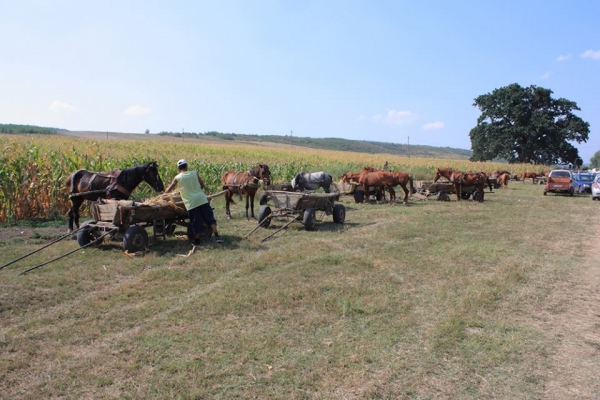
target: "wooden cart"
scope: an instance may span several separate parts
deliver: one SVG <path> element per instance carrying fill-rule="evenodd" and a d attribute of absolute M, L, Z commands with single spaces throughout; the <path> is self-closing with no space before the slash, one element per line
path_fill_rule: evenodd
<path fill-rule="evenodd" d="M 300 192 L 274 191 L 266 190 L 267 196 L 274 206 L 264 205 L 260 208 L 258 215 L 258 226 L 245 237 L 247 237 L 261 227 L 266 228 L 270 226 L 271 222 L 274 218 L 285 218 L 289 220 L 286 224 L 270 235 L 262 240 L 265 240 L 294 222 L 301 222 L 306 230 L 310 231 L 315 229 L 317 220 L 316 212 L 321 211 L 328 215 L 332 215 L 334 223 L 343 224 L 345 220 L 346 210 L 344 204 L 334 203 L 339 200 L 340 193 L 314 193 Z"/>

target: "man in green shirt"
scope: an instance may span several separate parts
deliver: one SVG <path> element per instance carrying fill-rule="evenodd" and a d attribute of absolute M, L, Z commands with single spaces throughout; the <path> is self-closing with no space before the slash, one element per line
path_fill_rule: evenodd
<path fill-rule="evenodd" d="M 215 236 L 215 243 L 223 243 L 222 239 L 219 235 L 217 228 L 217 223 L 207 197 L 203 190 L 205 186 L 203 181 L 195 170 L 189 171 L 187 162 L 184 158 L 176 162 L 179 172 L 165 191 L 167 194 L 179 184 L 181 186 L 180 193 L 188 214 L 194 235 L 194 245 L 199 245 L 203 224 L 205 224 L 210 227 Z"/>

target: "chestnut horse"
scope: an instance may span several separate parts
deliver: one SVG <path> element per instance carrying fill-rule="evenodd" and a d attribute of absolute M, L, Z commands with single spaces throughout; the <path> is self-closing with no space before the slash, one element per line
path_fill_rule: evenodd
<path fill-rule="evenodd" d="M 485 174 L 479 173 L 467 173 L 454 170 L 451 168 L 437 168 L 434 178 L 434 184 L 440 177 L 444 177 L 453 184 L 457 197 L 457 201 L 460 201 L 461 195 L 461 190 L 463 186 L 475 186 L 479 192 L 479 202 L 484 202 L 484 186 L 487 179 Z"/>
<path fill-rule="evenodd" d="M 65 183 L 72 205 L 68 213 L 69 221 L 69 232 L 73 232 L 74 224 L 79 230 L 79 209 L 84 200 L 94 201 L 103 198 L 108 198 L 120 200 L 127 200 L 134 189 L 143 181 L 147 183 L 157 192 L 162 192 L 164 189 L 164 185 L 159 175 L 157 163 L 153 161 L 141 165 L 121 170 L 115 170 L 105 173 L 98 173 L 92 172 L 82 169 L 75 172 L 68 176 Z"/>
<path fill-rule="evenodd" d="M 508 187 L 509 173 L 503 173 L 497 177 L 497 183 L 501 185 L 504 189 L 507 189 Z"/>
<path fill-rule="evenodd" d="M 221 180 L 223 186 L 223 190 L 226 190 L 225 194 L 226 202 L 226 214 L 227 218 L 231 219 L 230 204 L 235 204 L 232 197 L 235 193 L 240 196 L 245 195 L 246 199 L 245 210 L 246 208 L 246 218 L 249 219 L 248 210 L 250 208 L 252 218 L 255 218 L 254 211 L 254 199 L 259 186 L 259 181 L 263 180 L 266 186 L 270 183 L 270 171 L 267 164 L 258 164 L 257 166 L 245 172 L 238 172 L 230 170 L 225 172 Z"/>
<path fill-rule="evenodd" d="M 535 178 L 542 176 L 544 175 L 540 174 L 539 174 L 535 172 L 522 172 L 521 175 L 522 182 L 525 183 L 525 179 L 527 179 L 531 178 L 532 180 L 532 184 L 536 183 L 535 182 Z"/>
<path fill-rule="evenodd" d="M 363 186 L 366 196 L 367 203 L 369 199 L 369 187 L 376 187 L 387 186 L 390 194 L 390 204 L 395 200 L 395 194 L 393 187 L 400 185 L 405 194 L 403 201 L 403 204 L 407 204 L 409 194 L 414 192 L 413 179 L 409 174 L 402 172 L 390 172 L 378 170 L 368 167 L 364 167 L 358 178 L 358 182 Z M 410 185 L 410 192 L 407 186 Z"/>

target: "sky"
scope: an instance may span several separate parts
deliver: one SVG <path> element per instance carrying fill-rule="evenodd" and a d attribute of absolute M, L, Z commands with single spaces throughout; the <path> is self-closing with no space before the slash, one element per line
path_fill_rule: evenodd
<path fill-rule="evenodd" d="M 217 131 L 226 133 L 339 138 L 471 149 L 469 134 L 482 112 L 473 105 L 475 98 L 514 83 L 526 87 L 533 85 L 553 90 L 553 97 L 575 101 L 581 110 L 574 113 L 591 125 L 588 143 L 575 144 L 585 164 L 600 148 L 600 0 L 559 1 L 555 0 L 453 1 L 255 0 L 171 1 L 0 0 L 0 123 L 27 124 L 76 130 L 140 133 Z"/>

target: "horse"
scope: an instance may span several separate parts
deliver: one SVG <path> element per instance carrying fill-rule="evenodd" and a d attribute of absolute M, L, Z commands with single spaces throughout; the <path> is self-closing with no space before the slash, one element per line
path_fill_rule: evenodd
<path fill-rule="evenodd" d="M 372 169 L 374 168 L 365 167 L 361 172 L 358 181 L 363 187 L 366 194 L 366 200 L 368 203 L 369 197 L 369 187 L 378 187 L 387 186 L 390 193 L 390 204 L 395 200 L 395 194 L 393 187 L 400 185 L 405 193 L 403 204 L 407 204 L 409 193 L 414 193 L 414 188 L 412 176 L 403 172 L 390 172 Z M 408 183 L 410 186 L 410 192 L 407 186 Z"/>
<path fill-rule="evenodd" d="M 451 168 L 437 168 L 434 178 L 434 184 L 440 177 L 444 177 L 453 184 L 457 197 L 457 201 L 460 201 L 461 195 L 461 188 L 464 186 L 476 186 L 479 193 L 479 202 L 484 202 L 484 187 L 486 180 L 485 174 L 479 173 L 468 173 L 457 171 Z"/>
<path fill-rule="evenodd" d="M 532 184 L 536 183 L 535 182 L 535 178 L 536 178 L 543 175 L 533 172 L 525 172 L 525 171 L 521 173 L 521 179 L 525 184 L 525 179 L 527 179 L 531 178 L 532 180 Z"/>
<path fill-rule="evenodd" d="M 260 164 L 245 172 L 238 172 L 230 170 L 226 171 L 222 177 L 221 181 L 223 190 L 225 190 L 226 206 L 226 217 L 231 220 L 230 204 L 236 204 L 233 200 L 233 195 L 237 193 L 240 197 L 245 194 L 246 200 L 245 208 L 246 210 L 246 219 L 249 220 L 248 209 L 250 208 L 252 218 L 255 218 L 254 211 L 254 199 L 259 186 L 259 181 L 263 180 L 266 186 L 270 183 L 270 171 L 268 164 Z"/>
<path fill-rule="evenodd" d="M 503 173 L 497 177 L 497 183 L 501 185 L 504 189 L 507 189 L 508 187 L 509 173 Z"/>
<path fill-rule="evenodd" d="M 297 191 L 316 190 L 321 187 L 322 187 L 326 193 L 330 193 L 330 187 L 333 181 L 332 177 L 329 173 L 323 171 L 311 173 L 302 172 L 298 173 L 291 181 L 292 190 Z"/>
<path fill-rule="evenodd" d="M 94 201 L 103 198 L 107 198 L 119 200 L 127 200 L 134 189 L 143 181 L 147 182 L 157 193 L 164 191 L 164 185 L 160 177 L 158 170 L 158 166 L 155 160 L 147 163 L 133 167 L 120 170 L 115 170 L 105 173 L 97 173 L 81 169 L 68 176 L 65 183 L 70 200 L 72 205 L 68 213 L 69 221 L 69 232 L 73 232 L 74 224 L 79 230 L 79 209 L 84 200 Z"/>

